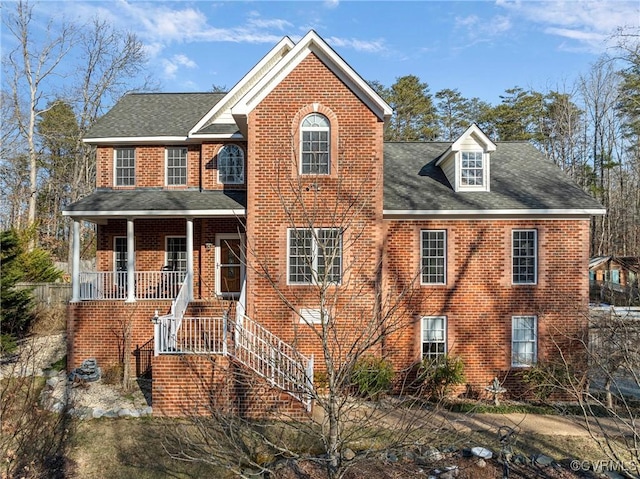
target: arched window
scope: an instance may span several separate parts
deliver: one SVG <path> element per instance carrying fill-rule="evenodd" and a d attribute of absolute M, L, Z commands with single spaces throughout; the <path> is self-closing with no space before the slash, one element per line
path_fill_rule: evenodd
<path fill-rule="evenodd" d="M 244 152 L 239 146 L 231 144 L 230 145 L 226 145 L 218 152 L 218 182 L 224 184 L 240 184 L 244 183 Z"/>
<path fill-rule="evenodd" d="M 301 124 L 301 174 L 330 174 L 330 123 L 326 117 L 317 113 L 312 113 L 304 118 Z"/>

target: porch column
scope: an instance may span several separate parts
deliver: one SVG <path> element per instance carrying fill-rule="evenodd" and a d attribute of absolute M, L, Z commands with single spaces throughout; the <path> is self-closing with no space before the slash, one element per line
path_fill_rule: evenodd
<path fill-rule="evenodd" d="M 71 302 L 80 302 L 80 224 L 79 220 L 74 218 L 73 221 L 72 254 L 72 295 Z"/>
<path fill-rule="evenodd" d="M 186 218 L 186 252 L 187 256 L 186 260 L 187 274 L 188 281 L 186 286 L 187 288 L 187 292 L 188 300 L 191 301 L 193 300 L 193 282 L 194 268 L 193 263 L 194 259 L 193 254 L 193 218 Z"/>
<path fill-rule="evenodd" d="M 127 297 L 126 302 L 136 302 L 135 289 L 135 253 L 134 220 L 131 218 L 127 218 Z"/>

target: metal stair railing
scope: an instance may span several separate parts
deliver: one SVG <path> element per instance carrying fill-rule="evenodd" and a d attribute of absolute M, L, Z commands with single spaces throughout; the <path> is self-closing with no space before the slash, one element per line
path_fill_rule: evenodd
<path fill-rule="evenodd" d="M 236 319 L 234 327 L 234 349 L 231 355 L 242 364 L 264 378 L 272 386 L 280 389 L 303 403 L 309 412 L 311 406 L 311 396 L 313 373 L 313 356 L 308 358 L 299 352 L 292 346 L 282 340 L 245 314 Z"/>

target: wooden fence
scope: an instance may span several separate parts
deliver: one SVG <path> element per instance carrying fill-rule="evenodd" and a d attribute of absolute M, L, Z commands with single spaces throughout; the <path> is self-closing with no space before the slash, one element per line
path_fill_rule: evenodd
<path fill-rule="evenodd" d="M 50 305 L 65 304 L 69 302 L 72 296 L 72 287 L 70 283 L 17 283 L 15 287 L 24 289 L 29 288 L 33 288 L 33 294 L 35 301 L 38 305 Z"/>

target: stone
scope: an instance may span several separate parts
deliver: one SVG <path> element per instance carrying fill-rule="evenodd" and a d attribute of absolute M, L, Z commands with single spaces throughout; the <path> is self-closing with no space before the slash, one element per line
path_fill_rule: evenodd
<path fill-rule="evenodd" d="M 96 408 L 93 410 L 92 417 L 96 419 L 103 417 L 105 413 L 104 409 L 99 408 Z"/>
<path fill-rule="evenodd" d="M 423 452 L 422 456 L 428 461 L 434 462 L 439 461 L 443 459 L 442 453 L 437 449 L 432 447 L 430 447 Z"/>
<path fill-rule="evenodd" d="M 65 407 L 65 405 L 61 402 L 57 401 L 59 402 L 55 402 L 51 408 L 51 411 L 56 413 L 60 413 L 64 411 Z"/>
<path fill-rule="evenodd" d="M 454 465 L 453 465 L 445 467 L 445 472 L 444 472 L 438 477 L 441 479 L 454 479 L 458 476 L 460 471 L 459 470 L 458 466 Z"/>
<path fill-rule="evenodd" d="M 391 463 L 395 463 L 399 460 L 397 455 L 392 452 L 388 452 L 386 456 L 386 460 Z"/>
<path fill-rule="evenodd" d="M 152 407 L 150 406 L 148 406 L 142 410 L 141 413 L 142 416 L 151 416 L 152 414 Z"/>
<path fill-rule="evenodd" d="M 46 386 L 51 389 L 54 389 L 58 383 L 59 382 L 59 378 L 56 376 L 52 377 L 50 377 L 46 382 Z"/>
<path fill-rule="evenodd" d="M 129 417 L 131 416 L 131 412 L 130 410 L 126 408 L 123 408 L 118 410 L 117 415 L 119 417 Z"/>
<path fill-rule="evenodd" d="M 481 468 L 485 468 L 486 466 L 487 465 L 485 460 L 481 458 L 479 458 L 476 463 L 477 466 Z"/>
<path fill-rule="evenodd" d="M 494 456 L 493 455 L 492 451 L 483 447 L 475 447 L 471 449 L 471 453 L 475 456 L 484 459 L 490 459 Z"/>
<path fill-rule="evenodd" d="M 351 449 L 350 448 L 346 448 L 342 453 L 342 457 L 347 461 L 349 461 L 353 460 L 356 456 L 355 452 Z"/>
<path fill-rule="evenodd" d="M 536 456 L 535 459 L 535 464 L 542 466 L 548 466 L 552 464 L 553 463 L 553 459 L 545 455 L 539 454 L 541 455 Z"/>

